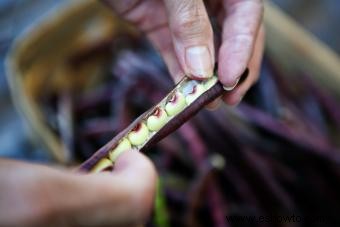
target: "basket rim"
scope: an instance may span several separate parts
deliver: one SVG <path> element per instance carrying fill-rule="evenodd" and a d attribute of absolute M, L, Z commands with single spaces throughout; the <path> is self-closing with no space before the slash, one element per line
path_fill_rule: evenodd
<path fill-rule="evenodd" d="M 5 73 L 8 83 L 12 101 L 16 110 L 17 110 L 24 123 L 35 136 L 32 137 L 34 142 L 38 143 L 48 151 L 57 162 L 64 164 L 70 163 L 70 158 L 67 154 L 67 152 L 62 152 L 65 148 L 62 143 L 55 134 L 54 134 L 49 130 L 47 125 L 41 120 L 43 117 L 36 104 L 25 95 L 25 91 L 23 87 L 23 80 L 24 74 L 19 68 L 19 62 L 20 56 L 27 45 L 42 36 L 44 28 L 50 28 L 54 25 L 59 24 L 63 18 L 86 9 L 87 9 L 97 3 L 93 0 L 76 0 L 74 1 L 60 4 L 53 7 L 25 28 L 13 41 L 7 53 L 4 61 Z M 20 97 L 17 99 L 12 97 Z M 43 131 L 45 133 L 39 133 Z"/>

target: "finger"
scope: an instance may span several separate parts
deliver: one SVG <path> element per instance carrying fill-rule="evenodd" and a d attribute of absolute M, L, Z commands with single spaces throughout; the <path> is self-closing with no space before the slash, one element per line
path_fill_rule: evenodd
<path fill-rule="evenodd" d="M 149 159 L 139 152 L 135 151 L 125 152 L 116 160 L 115 167 L 113 174 L 96 174 L 89 176 L 84 176 L 83 187 L 88 187 L 86 194 L 86 203 L 79 198 L 74 202 L 78 211 L 77 220 L 80 225 L 92 223 L 95 225 L 102 223 L 111 224 L 117 226 L 130 226 L 144 223 L 150 214 L 153 204 L 155 191 L 156 177 L 155 169 Z"/>
<path fill-rule="evenodd" d="M 125 152 L 116 160 L 115 169 L 112 173 L 84 174 L 80 174 L 67 171 L 53 169 L 43 166 L 24 164 L 15 164 L 12 173 L 16 176 L 14 181 L 3 176 L 1 181 L 6 183 L 7 187 L 0 187 L 7 192 L 8 196 L 4 204 L 12 204 L 13 209 L 7 209 L 4 216 L 11 221 L 16 220 L 18 225 L 25 223 L 25 226 L 48 226 L 52 223 L 58 226 L 102 226 L 103 224 L 111 226 L 131 226 L 143 223 L 148 217 L 153 204 L 156 181 L 156 174 L 155 169 L 150 160 L 139 152 L 132 151 L 130 152 Z M 4 182 L 5 179 L 11 182 Z M 6 171 L 10 168 L 6 166 Z"/>
<path fill-rule="evenodd" d="M 168 20 L 163 2 L 156 0 L 138 0 L 118 1 L 106 0 L 105 2 L 113 8 L 116 12 L 135 25 L 141 30 L 146 33 L 147 36 L 154 46 L 160 53 L 168 69 L 170 74 L 176 83 L 185 75 L 179 63 L 174 49 L 170 31 L 168 25 Z"/>
<path fill-rule="evenodd" d="M 168 15 L 169 25 L 175 51 L 179 62 L 184 72 L 189 76 L 199 79 L 203 79 L 212 76 L 214 63 L 215 62 L 214 57 L 213 34 L 212 29 L 204 4 L 202 0 L 164 0 L 165 5 Z"/>
<path fill-rule="evenodd" d="M 263 25 L 262 25 L 259 31 L 258 35 L 256 39 L 254 51 L 248 66 L 249 70 L 249 73 L 245 80 L 241 83 L 236 86 L 236 88 L 231 91 L 232 92 L 227 93 L 223 96 L 223 100 L 228 104 L 234 106 L 238 104 L 242 99 L 251 86 L 258 80 L 260 71 L 261 63 L 263 55 L 264 47 L 264 39 L 265 41 L 264 29 Z"/>
<path fill-rule="evenodd" d="M 139 29 L 144 32 L 155 29 L 158 27 L 163 25 L 167 23 L 167 19 L 164 8 L 164 4 L 157 0 L 102 0 L 108 5 L 119 15 L 136 26 Z M 157 18 L 157 20 L 154 19 Z"/>
<path fill-rule="evenodd" d="M 218 67 L 219 78 L 222 84 L 228 89 L 225 90 L 231 90 L 237 83 L 241 74 L 243 73 L 248 65 L 252 55 L 256 37 L 262 20 L 263 8 L 262 0 L 225 0 L 225 8 L 227 16 L 223 24 L 222 44 L 219 51 L 219 69 Z"/>

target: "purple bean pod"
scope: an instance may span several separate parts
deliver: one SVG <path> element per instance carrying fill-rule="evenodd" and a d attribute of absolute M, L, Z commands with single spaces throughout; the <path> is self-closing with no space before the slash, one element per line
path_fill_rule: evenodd
<path fill-rule="evenodd" d="M 80 166 L 80 171 L 85 172 L 99 172 L 107 169 L 111 169 L 115 160 L 121 152 L 131 149 L 137 149 L 141 151 L 145 150 L 156 143 L 180 127 L 184 123 L 192 117 L 207 104 L 221 95 L 224 91 L 222 84 L 218 81 L 217 76 L 214 76 L 205 81 L 197 81 L 184 77 L 164 99 L 156 105 L 151 108 L 139 117 L 124 130 L 96 152 Z"/>

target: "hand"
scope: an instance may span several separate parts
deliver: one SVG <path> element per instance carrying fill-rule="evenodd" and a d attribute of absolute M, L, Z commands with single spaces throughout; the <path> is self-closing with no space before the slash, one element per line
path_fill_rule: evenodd
<path fill-rule="evenodd" d="M 0 226 L 135 226 L 145 222 L 153 205 L 154 194 L 156 179 L 156 172 L 151 162 L 142 154 L 138 152 L 125 152 L 117 159 L 114 172 L 110 173 L 90 174 L 83 174 L 15 161 L 0 160 Z"/>
<path fill-rule="evenodd" d="M 263 4 L 261 0 L 216 0 L 206 1 L 206 5 L 200 0 L 103 0 L 108 4 L 119 14 L 142 30 L 160 52 L 173 78 L 177 81 L 185 75 L 202 80 L 212 75 L 215 62 L 217 58 L 219 79 L 227 90 L 232 90 L 224 95 L 223 100 L 230 105 L 237 105 L 247 91 L 258 79 L 264 44 L 264 30 L 262 24 Z M 214 46 L 214 36 L 211 24 L 208 17 L 208 13 L 217 19 L 218 24 L 222 27 L 221 43 Z M 249 74 L 245 81 L 236 86 L 239 78 L 248 66 Z"/>

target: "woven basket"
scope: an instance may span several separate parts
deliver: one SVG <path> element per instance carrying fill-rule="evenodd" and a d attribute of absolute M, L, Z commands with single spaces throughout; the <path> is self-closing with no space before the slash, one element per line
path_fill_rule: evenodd
<path fill-rule="evenodd" d="M 47 120 L 42 112 L 37 99 L 48 92 L 52 92 L 56 90 L 70 90 L 79 91 L 100 80 L 104 67 L 103 61 L 99 61 L 76 69 L 68 67 L 67 60 L 73 55 L 92 45 L 110 40 L 121 28 L 118 21 L 113 15 L 111 11 L 96 1 L 87 1 L 83 0 L 74 2 L 63 6 L 46 17 L 23 33 L 15 42 L 9 54 L 6 62 L 8 79 L 14 102 L 17 107 L 33 132 L 33 138 L 46 149 L 51 152 L 54 158 L 61 163 L 68 163 L 70 158 L 59 138 L 46 124 Z"/>

